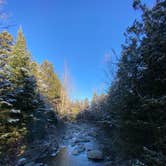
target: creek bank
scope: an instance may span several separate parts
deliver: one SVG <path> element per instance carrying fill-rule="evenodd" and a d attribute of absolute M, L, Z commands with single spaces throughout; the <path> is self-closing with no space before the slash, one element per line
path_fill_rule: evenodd
<path fill-rule="evenodd" d="M 24 151 L 18 158 L 16 165 L 19 166 L 46 166 L 48 165 L 44 162 L 47 158 L 56 156 L 59 150 L 59 146 L 61 138 L 63 134 L 64 130 L 63 128 L 64 126 L 63 122 L 59 121 L 56 126 L 54 125 L 50 125 L 47 129 L 47 133 L 44 139 L 35 141 L 26 147 L 28 148 L 24 150 Z"/>

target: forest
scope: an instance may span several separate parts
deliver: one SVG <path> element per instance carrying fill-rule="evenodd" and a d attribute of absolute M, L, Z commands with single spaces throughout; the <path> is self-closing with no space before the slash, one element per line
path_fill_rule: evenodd
<path fill-rule="evenodd" d="M 166 53 L 166 0 L 157 0 L 154 6 L 150 8 L 139 0 L 133 0 L 133 10 L 141 12 L 141 18 L 133 21 L 132 25 L 127 28 L 124 34 L 125 40 L 121 47 L 121 55 L 117 62 L 108 64 L 109 75 L 114 64 L 117 69 L 106 91 L 99 94 L 95 91 L 91 100 L 88 97 L 83 100 L 72 100 L 68 91 L 67 70 L 63 75 L 61 79 L 54 67 L 53 63 L 46 60 L 41 63 L 34 60 L 33 56 L 27 47 L 27 43 L 21 25 L 15 37 L 9 33 L 8 29 L 3 23 L 3 12 L 0 13 L 1 17 L 0 48 L 0 166 L 76 166 L 166 166 Z"/>

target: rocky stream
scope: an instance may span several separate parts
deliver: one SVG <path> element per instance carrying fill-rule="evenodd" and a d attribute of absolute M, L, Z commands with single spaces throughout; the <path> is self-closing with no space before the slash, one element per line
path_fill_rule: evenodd
<path fill-rule="evenodd" d="M 27 153 L 24 157 L 20 159 L 20 165 L 31 166 L 87 166 L 111 166 L 110 156 L 110 140 L 100 128 L 94 124 L 84 122 L 65 122 L 61 128 L 57 127 L 59 131 L 55 129 L 49 137 L 50 138 L 43 143 L 41 143 L 41 150 L 40 148 L 36 150 L 37 155 L 35 154 L 35 150 L 29 152 L 30 154 Z M 28 163 L 26 161 L 28 157 Z M 36 143 L 36 147 L 38 147 L 37 145 Z"/>

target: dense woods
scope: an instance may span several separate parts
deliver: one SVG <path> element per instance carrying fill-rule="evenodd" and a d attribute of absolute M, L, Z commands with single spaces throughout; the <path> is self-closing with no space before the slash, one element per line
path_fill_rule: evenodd
<path fill-rule="evenodd" d="M 40 65 L 33 61 L 31 56 L 27 48 L 25 38 L 21 29 L 19 29 L 16 41 L 15 42 L 13 38 L 6 30 L 0 34 L 0 59 L 1 57 L 0 66 L 0 111 L 0 125 L 1 123 L 0 132 L 0 143 L 1 147 L 0 152 L 1 159 L 5 158 L 5 160 L 1 160 L 1 165 L 5 164 L 6 160 L 10 160 L 10 157 L 14 157 L 13 154 L 17 155 L 23 152 L 27 144 L 37 139 L 43 138 L 46 133 L 47 126 L 51 119 L 56 123 L 56 116 L 52 109 L 52 104 L 55 99 L 60 98 L 61 83 L 58 77 L 54 72 L 52 64 L 46 61 L 41 65 Z"/>
<path fill-rule="evenodd" d="M 50 126 L 57 126 L 58 121 L 78 121 L 76 122 L 84 121 L 94 123 L 100 126 L 104 126 L 103 130 L 110 131 L 110 139 L 111 149 L 113 154 L 110 159 L 114 160 L 115 165 L 119 165 L 126 161 L 128 165 L 164 166 L 166 162 L 166 72 L 166 0 L 157 1 L 154 7 L 149 8 L 138 0 L 134 0 L 133 5 L 133 9 L 141 11 L 142 15 L 140 20 L 135 20 L 131 26 L 126 29 L 125 36 L 125 42 L 122 46 L 120 58 L 116 67 L 117 68 L 116 75 L 112 82 L 110 80 L 107 92 L 99 95 L 95 92 L 90 102 L 87 97 L 83 100 L 71 100 L 67 91 L 66 82 L 62 80 L 55 72 L 53 64 L 46 60 L 41 64 L 34 61 L 27 47 L 22 28 L 19 28 L 16 40 L 7 30 L 0 33 L 0 165 L 11 165 L 27 150 L 30 145 L 36 141 L 42 140 L 49 135 L 49 131 Z"/>
<path fill-rule="evenodd" d="M 135 20 L 132 26 L 129 26 L 125 34 L 126 41 L 122 46 L 121 58 L 118 64 L 118 68 L 116 76 L 109 89 L 107 96 L 102 102 L 103 106 L 97 108 L 101 111 L 96 121 L 104 120 L 108 124 L 113 140 L 112 148 L 114 149 L 117 156 L 119 155 L 123 160 L 132 158 L 139 159 L 142 163 L 149 165 L 164 165 L 166 162 L 166 113 L 165 109 L 166 105 L 166 64 L 165 66 L 166 58 L 166 1 L 158 1 L 154 7 L 150 9 L 140 2 L 136 0 L 133 4 L 134 9 L 143 11 L 141 20 Z M 91 109 L 95 112 L 88 111 L 95 116 L 91 116 L 92 120 L 98 114 L 96 109 Z M 100 114 L 103 114 L 102 119 Z M 94 104 L 92 102 L 92 108 Z"/>
<path fill-rule="evenodd" d="M 122 57 L 119 63 L 118 68 L 117 76 L 111 87 L 110 87 L 108 99 L 112 125 L 113 125 L 116 136 L 118 136 L 117 143 L 126 155 L 126 152 L 135 157 L 140 157 L 147 165 L 162 165 L 165 163 L 166 147 L 166 130 L 165 126 L 166 116 L 165 108 L 166 104 L 165 96 L 166 88 L 165 89 L 166 68 L 165 64 L 166 60 L 166 35 L 165 37 L 166 29 L 166 2 L 162 1 L 158 3 L 151 9 L 146 8 L 146 6 L 141 4 L 138 0 L 133 5 L 134 8 L 142 11 L 142 21 L 135 21 L 132 26 L 127 29 L 126 36 L 126 42 L 123 46 Z"/>

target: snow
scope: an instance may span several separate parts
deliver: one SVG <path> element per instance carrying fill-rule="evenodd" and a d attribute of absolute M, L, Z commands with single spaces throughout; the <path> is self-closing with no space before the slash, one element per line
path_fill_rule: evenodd
<path fill-rule="evenodd" d="M 11 123 L 15 123 L 21 120 L 17 119 L 11 119 L 13 118 L 7 120 L 9 121 L 7 122 Z"/>
<path fill-rule="evenodd" d="M 14 113 L 20 113 L 21 111 L 20 110 L 12 109 L 11 108 L 11 112 Z"/>
<path fill-rule="evenodd" d="M 0 139 L 5 138 L 9 136 L 9 133 L 5 133 L 7 134 L 3 134 L 0 138 Z"/>
<path fill-rule="evenodd" d="M 4 101 L 0 101 L 1 104 L 6 104 L 7 106 L 11 106 L 13 105 L 8 102 Z"/>
<path fill-rule="evenodd" d="M 129 92 L 132 93 L 133 93 L 133 90 L 130 89 Z"/>
<path fill-rule="evenodd" d="M 132 77 L 132 73 L 128 72 L 130 73 L 127 74 L 130 79 Z"/>
<path fill-rule="evenodd" d="M 32 114 L 30 114 L 30 117 L 34 117 L 34 115 Z"/>
<path fill-rule="evenodd" d="M 48 88 L 49 87 L 45 84 L 43 82 L 41 86 L 44 88 Z"/>
<path fill-rule="evenodd" d="M 137 69 L 138 71 L 142 71 L 147 70 L 147 67 L 145 66 L 138 66 Z"/>
<path fill-rule="evenodd" d="M 21 69 L 24 73 L 25 72 L 29 73 L 29 70 L 27 68 L 21 67 Z"/>
<path fill-rule="evenodd" d="M 9 103 L 15 102 L 16 100 L 17 99 L 8 98 L 7 101 Z"/>

